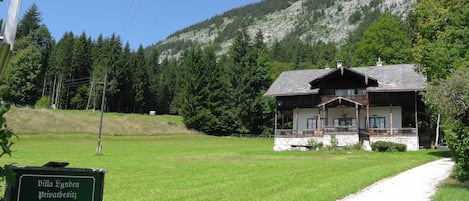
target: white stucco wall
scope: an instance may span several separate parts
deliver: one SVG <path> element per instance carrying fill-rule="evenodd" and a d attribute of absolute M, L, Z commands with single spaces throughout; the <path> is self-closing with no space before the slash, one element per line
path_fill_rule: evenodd
<path fill-rule="evenodd" d="M 387 128 L 391 128 L 391 124 L 390 123 L 391 119 L 390 117 L 392 111 L 392 128 L 402 128 L 402 110 L 401 106 L 392 106 L 381 106 L 379 107 L 370 107 L 370 117 L 376 116 L 377 117 L 385 117 L 385 127 Z M 365 119 L 366 117 L 366 111 L 365 113 Z"/>
<path fill-rule="evenodd" d="M 310 118 L 317 118 L 319 110 L 319 108 L 300 108 L 298 109 L 294 109 L 293 114 L 293 128 L 294 130 L 297 129 L 297 113 L 298 115 L 298 120 L 299 118 L 298 125 L 299 125 L 298 129 L 307 129 L 307 119 Z M 321 118 L 323 118 L 322 114 L 321 112 Z"/>

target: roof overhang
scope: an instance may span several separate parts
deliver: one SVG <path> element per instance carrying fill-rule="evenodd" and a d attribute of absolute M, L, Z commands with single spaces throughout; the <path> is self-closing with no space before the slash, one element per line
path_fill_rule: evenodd
<path fill-rule="evenodd" d="M 319 89 L 310 89 L 312 90 L 300 91 L 288 91 L 281 93 L 266 93 L 262 96 L 270 97 L 287 96 L 293 96 L 310 95 L 317 94 L 319 93 Z"/>
<path fill-rule="evenodd" d="M 370 87 L 366 89 L 368 90 L 366 91 L 371 92 L 415 92 L 426 91 L 426 89 L 424 88 L 391 88 L 384 88 Z"/>
<path fill-rule="evenodd" d="M 364 74 L 349 68 L 345 68 L 341 67 L 343 68 L 338 68 L 327 73 L 309 82 L 310 85 L 312 86 L 316 86 L 316 82 L 317 83 L 321 80 L 338 73 L 340 72 L 340 76 L 344 76 L 344 73 L 350 73 L 357 76 L 361 77 L 363 79 L 367 86 L 378 86 L 378 80 L 369 76 L 368 74 Z"/>

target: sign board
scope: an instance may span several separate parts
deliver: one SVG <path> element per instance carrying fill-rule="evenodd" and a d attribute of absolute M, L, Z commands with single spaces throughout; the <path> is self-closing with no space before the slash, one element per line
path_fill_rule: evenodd
<path fill-rule="evenodd" d="M 46 166 L 42 167 L 25 167 L 9 166 L 15 174 L 15 183 L 13 184 L 7 183 L 5 194 L 5 200 L 9 201 L 103 201 L 104 176 L 105 171 L 101 169 L 61 168 L 63 167 L 50 167 Z"/>

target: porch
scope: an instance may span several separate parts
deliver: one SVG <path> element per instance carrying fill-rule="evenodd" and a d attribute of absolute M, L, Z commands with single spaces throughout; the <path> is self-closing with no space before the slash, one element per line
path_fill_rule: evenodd
<path fill-rule="evenodd" d="M 351 135 L 349 134 L 364 135 L 366 139 L 366 137 L 378 137 L 383 136 L 381 137 L 400 136 L 417 136 L 417 128 L 379 128 L 359 129 L 356 127 L 348 127 L 341 126 L 337 127 L 328 127 L 319 130 L 315 129 L 277 129 L 275 133 L 275 137 L 282 138 L 297 138 L 318 137 L 322 137 L 325 135 L 329 135 L 333 134 L 338 135 Z"/>
<path fill-rule="evenodd" d="M 406 144 L 408 150 L 419 150 L 419 139 L 416 128 L 407 128 L 389 129 L 375 128 L 366 130 L 364 129 L 337 127 L 327 127 L 321 130 L 301 129 L 278 129 L 275 134 L 274 149 L 276 151 L 301 150 L 306 150 L 311 140 L 322 143 L 325 146 L 331 146 L 332 135 L 334 135 L 339 146 L 350 146 L 367 141 L 371 144 L 378 141 L 385 141 Z"/>

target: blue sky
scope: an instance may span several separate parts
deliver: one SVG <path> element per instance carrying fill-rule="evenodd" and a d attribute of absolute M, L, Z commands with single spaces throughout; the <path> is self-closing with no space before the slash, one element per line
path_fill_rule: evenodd
<path fill-rule="evenodd" d="M 110 36 L 113 32 L 120 36 L 124 44 L 127 40 L 134 50 L 141 44 L 146 47 L 164 39 L 172 33 L 176 31 L 234 8 L 261 1 L 259 0 L 23 0 L 22 2 L 20 18 L 22 18 L 26 10 L 34 3 L 38 6 L 44 24 L 46 24 L 53 37 L 58 41 L 66 31 L 72 31 L 76 36 L 84 32 L 95 40 L 101 32 L 104 36 Z M 10 0 L 4 0 L 0 5 L 0 18 L 6 18 L 7 14 L 8 6 Z"/>

